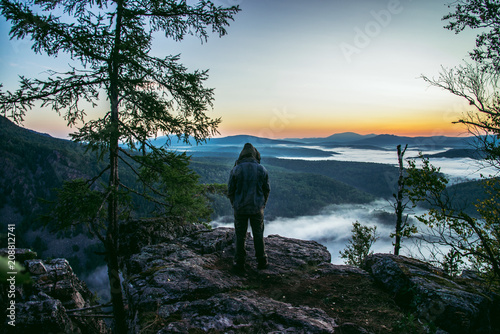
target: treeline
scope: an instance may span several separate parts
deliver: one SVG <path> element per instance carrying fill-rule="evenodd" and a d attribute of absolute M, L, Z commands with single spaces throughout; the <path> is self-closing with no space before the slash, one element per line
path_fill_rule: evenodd
<path fill-rule="evenodd" d="M 339 181 L 379 198 L 391 198 L 396 188 L 398 173 L 397 168 L 387 164 L 359 162 L 337 161 L 331 160 L 321 161 L 294 160 L 270 158 L 265 161 L 266 165 L 281 167 L 294 171 L 323 175 L 328 177 L 334 180 Z"/>
<path fill-rule="evenodd" d="M 477 217 L 478 215 L 476 205 L 480 202 L 487 200 L 488 196 L 485 190 L 485 180 L 478 180 L 476 181 L 469 181 L 451 185 L 447 187 L 446 196 L 448 197 L 442 200 L 449 202 L 451 207 L 458 211 L 462 211 L 473 217 Z M 431 209 L 430 205 L 426 203 L 420 203 L 419 206 L 426 209 Z"/>
<path fill-rule="evenodd" d="M 266 159 L 261 162 L 268 170 L 270 175 L 271 193 L 266 210 L 266 214 L 268 219 L 278 216 L 283 217 L 293 217 L 301 215 L 309 215 L 317 213 L 326 206 L 332 204 L 357 203 L 366 203 L 376 199 L 373 195 L 363 190 L 320 173 L 304 172 L 270 163 L 270 159 Z M 192 158 L 191 167 L 201 176 L 200 181 L 206 183 L 221 183 L 226 184 L 231 170 L 234 164 L 234 159 L 213 158 Z M 221 216 L 232 215 L 232 210 L 228 199 L 223 196 L 213 196 L 214 216 Z M 281 160 L 286 162 L 294 160 Z M 279 161 L 281 159 L 271 159 Z"/>

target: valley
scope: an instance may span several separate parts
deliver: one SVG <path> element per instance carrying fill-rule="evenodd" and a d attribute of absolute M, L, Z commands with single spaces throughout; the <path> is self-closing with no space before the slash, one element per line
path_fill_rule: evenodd
<path fill-rule="evenodd" d="M 308 138 L 281 140 L 243 136 L 214 138 L 202 145 L 188 145 L 171 140 L 170 149 L 191 154 L 191 168 L 199 175 L 201 184 L 225 184 L 231 169 L 244 143 L 251 142 L 258 148 L 262 156 L 262 164 L 269 170 L 272 190 L 266 211 L 268 233 L 317 240 L 327 245 L 335 258 L 347 239 L 352 222 L 358 220 L 364 224 L 377 224 L 384 234 L 378 249 L 386 251 L 390 241 L 388 236 L 394 216 L 390 202 L 394 193 L 398 173 L 395 149 L 398 144 L 409 144 L 407 157 L 414 157 L 421 151 L 430 156 L 440 154 L 431 160 L 442 167 L 442 171 L 454 179 L 454 186 L 464 202 L 478 196 L 481 190 L 476 181 L 479 173 L 474 164 L 477 160 L 470 154 L 472 138 L 437 137 L 415 138 L 381 135 L 361 135 L 346 133 L 323 138 Z M 50 224 L 43 228 L 39 217 L 47 213 L 44 201 L 54 200 L 54 190 L 61 186 L 63 180 L 90 177 L 102 166 L 94 153 L 85 151 L 84 147 L 70 141 L 55 138 L 19 127 L 0 116 L 0 211 L 3 227 L 10 223 L 16 224 L 19 234 L 19 247 L 33 248 L 42 257 L 68 256 L 77 274 L 84 274 L 105 263 L 96 253 L 100 248 L 84 230 L 83 226 L 74 227 L 73 234 L 51 229 Z M 214 195 L 211 199 L 213 211 L 212 217 L 214 225 L 232 225 L 232 211 L 229 201 L 224 196 Z M 160 137 L 152 142 L 158 145 L 167 143 L 170 138 Z M 121 178 L 133 179 L 135 176 L 123 171 Z M 147 211 L 135 210 L 136 217 L 145 216 Z M 447 157 L 446 152 L 453 152 L 452 157 Z M 460 191 L 460 187 L 466 187 L 467 191 Z"/>

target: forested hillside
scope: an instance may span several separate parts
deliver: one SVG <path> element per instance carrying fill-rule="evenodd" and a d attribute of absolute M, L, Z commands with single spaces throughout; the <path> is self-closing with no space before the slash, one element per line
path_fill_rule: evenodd
<path fill-rule="evenodd" d="M 397 182 L 398 172 L 397 168 L 386 164 L 357 162 L 335 161 L 332 160 L 326 161 L 286 160 L 282 159 L 267 159 L 267 165 L 282 167 L 299 172 L 305 172 L 322 175 L 347 184 L 377 197 L 390 198 L 395 191 L 395 187 Z"/>
<path fill-rule="evenodd" d="M 375 200 L 375 196 L 346 183 L 320 173 L 311 173 L 289 169 L 286 162 L 290 160 L 284 160 L 284 166 L 278 166 L 270 161 L 281 159 L 267 159 L 262 159 L 262 164 L 268 169 L 270 177 L 271 192 L 268 204 L 266 208 L 266 215 L 269 220 L 276 216 L 285 217 L 293 217 L 303 215 L 317 214 L 324 207 L 331 204 L 360 203 L 365 203 Z M 234 163 L 234 159 L 218 158 L 197 158 L 192 160 L 192 167 L 201 177 L 200 181 L 204 183 L 226 183 Z M 232 215 L 232 210 L 229 201 L 225 198 L 219 196 L 214 198 L 214 216 Z"/>
<path fill-rule="evenodd" d="M 94 173 L 99 167 L 97 160 L 90 154 L 86 154 L 82 146 L 70 141 L 58 139 L 19 127 L 4 117 L 0 117 L 0 209 L 3 224 L 25 222 L 31 226 L 36 220 L 36 214 L 40 212 L 41 206 L 39 199 L 53 199 L 52 189 L 61 185 L 63 180 L 70 179 L 88 177 Z"/>
<path fill-rule="evenodd" d="M 47 208 L 43 201 L 49 201 L 54 199 L 54 189 L 60 187 L 64 180 L 79 178 L 87 178 L 94 174 L 100 166 L 95 156 L 89 153 L 85 153 L 85 149 L 80 145 L 70 141 L 58 139 L 19 127 L 0 115 L 0 212 L 2 231 L 7 231 L 5 225 L 14 223 L 16 227 L 16 246 L 30 248 L 38 252 L 40 256 L 67 256 L 77 273 L 93 268 L 102 261 L 102 256 L 95 256 L 96 246 L 90 238 L 84 235 L 80 235 L 70 242 L 64 242 L 63 235 L 51 228 L 50 223 L 46 230 L 41 230 L 41 223 L 40 216 Z M 6 242 L 7 238 L 2 238 L 2 242 Z"/>

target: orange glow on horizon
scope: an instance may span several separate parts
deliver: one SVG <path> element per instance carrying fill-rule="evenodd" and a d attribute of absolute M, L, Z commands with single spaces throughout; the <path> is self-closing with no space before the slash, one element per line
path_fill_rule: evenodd
<path fill-rule="evenodd" d="M 443 128 L 438 131 L 434 129 L 424 129 L 417 131 L 385 131 L 374 129 L 369 131 L 348 128 L 344 129 L 333 129 L 330 131 L 302 131 L 281 133 L 280 136 L 276 136 L 268 137 L 262 136 L 260 131 L 250 131 L 248 128 L 245 132 L 244 128 L 240 131 L 218 131 L 221 133 L 214 137 L 223 137 L 239 135 L 247 135 L 272 139 L 301 138 L 312 138 L 316 137 L 318 138 L 327 137 L 335 134 L 349 132 L 356 133 L 362 135 L 367 135 L 371 134 L 380 135 L 385 134 L 408 137 L 424 137 L 437 136 L 460 137 L 469 136 L 470 134 L 463 130 L 457 131 L 455 130 L 443 131 Z"/>
<path fill-rule="evenodd" d="M 427 120 L 416 120 L 404 122 L 398 122 L 388 123 L 380 121 L 367 122 L 356 124 L 349 122 L 340 123 L 324 122 L 321 124 L 315 124 L 311 122 L 308 124 L 303 123 L 299 124 L 289 124 L 280 128 L 273 128 L 269 126 L 260 126 L 257 124 L 250 124 L 234 126 L 229 126 L 223 122 L 219 128 L 220 134 L 216 137 L 221 137 L 237 135 L 249 135 L 274 139 L 294 138 L 327 137 L 337 133 L 352 132 L 362 135 L 373 134 L 387 134 L 412 137 L 443 136 L 465 136 L 469 135 L 464 127 L 458 124 L 438 122 L 434 122 Z"/>
<path fill-rule="evenodd" d="M 269 111 L 258 110 L 256 111 L 234 112 L 222 116 L 222 122 L 218 128 L 219 134 L 214 137 L 221 137 L 237 135 L 249 135 L 273 139 L 323 137 L 327 137 L 338 133 L 351 132 L 363 135 L 372 134 L 387 134 L 412 137 L 423 136 L 469 136 L 467 129 L 462 125 L 452 123 L 459 119 L 463 111 L 451 109 L 443 111 L 435 110 L 416 110 L 408 109 L 404 111 L 384 112 L 376 110 L 364 111 L 351 111 L 345 112 L 333 110 L 322 110 L 318 113 L 314 112 L 305 112 L 293 109 L 282 108 Z M 75 127 L 69 128 L 62 117 L 51 111 L 41 111 L 28 113 L 23 125 L 25 128 L 48 134 L 58 138 L 69 139 L 68 134 L 77 131 Z"/>

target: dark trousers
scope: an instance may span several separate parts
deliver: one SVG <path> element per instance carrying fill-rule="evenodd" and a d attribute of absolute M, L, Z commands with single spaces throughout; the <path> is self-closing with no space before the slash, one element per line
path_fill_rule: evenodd
<path fill-rule="evenodd" d="M 250 221 L 254 243 L 255 253 L 258 263 L 267 261 L 267 256 L 265 252 L 264 237 L 264 218 L 263 213 L 251 214 L 235 214 L 234 217 L 235 217 L 234 226 L 235 224 L 236 245 L 235 262 L 241 264 L 245 262 L 246 255 L 245 244 L 248 227 L 248 221 Z"/>

